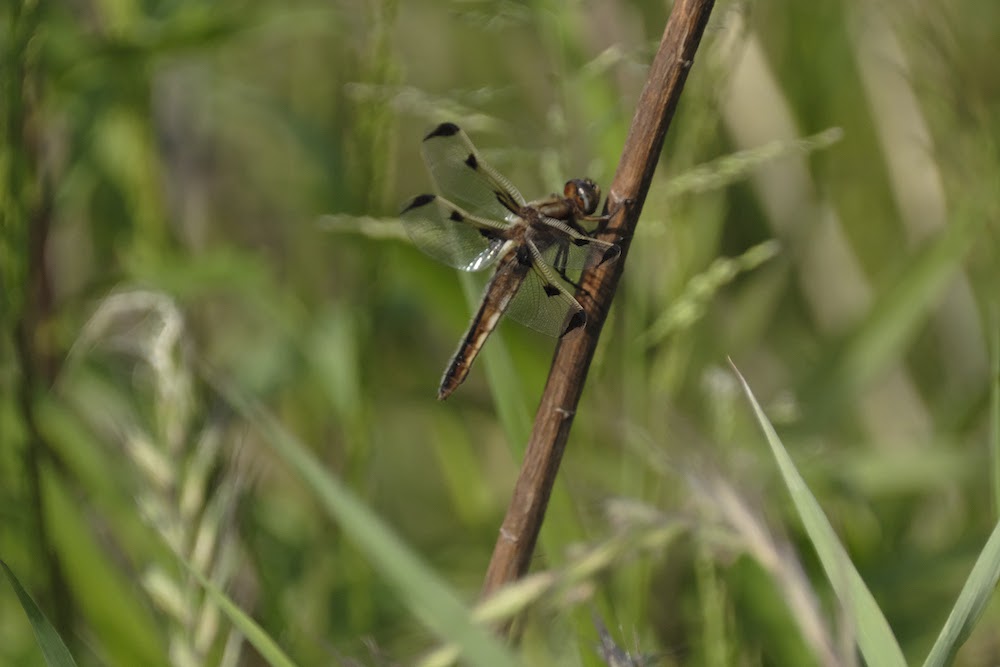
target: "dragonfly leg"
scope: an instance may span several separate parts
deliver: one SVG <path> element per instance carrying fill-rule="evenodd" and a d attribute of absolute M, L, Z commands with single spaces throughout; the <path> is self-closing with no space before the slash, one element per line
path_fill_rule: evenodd
<path fill-rule="evenodd" d="M 608 227 L 607 224 L 613 218 L 630 208 L 635 203 L 635 199 L 631 198 L 626 198 L 618 202 L 612 211 L 606 213 L 595 218 L 599 223 L 593 234 L 608 232 L 618 232 L 621 228 Z"/>
<path fill-rule="evenodd" d="M 588 299 L 593 300 L 593 294 L 583 286 L 582 280 L 574 280 L 567 274 L 567 261 L 569 254 L 567 245 L 563 245 L 557 251 L 553 259 L 552 267 L 561 278 L 579 292 L 585 295 Z"/>
<path fill-rule="evenodd" d="M 578 289 L 580 288 L 580 284 L 569 277 L 567 273 L 567 264 L 569 253 L 568 244 L 561 244 L 558 248 L 553 258 L 552 267 L 561 278 L 569 284 Z"/>

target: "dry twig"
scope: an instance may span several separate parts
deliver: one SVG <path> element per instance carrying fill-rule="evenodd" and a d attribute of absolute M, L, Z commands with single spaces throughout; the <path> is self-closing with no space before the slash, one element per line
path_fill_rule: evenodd
<path fill-rule="evenodd" d="M 658 160 L 666 133 L 713 5 L 713 0 L 678 0 L 675 4 L 640 98 L 608 197 L 607 207 L 610 211 L 627 202 L 626 208 L 599 237 L 620 242 L 622 254 L 618 261 L 586 273 L 577 297 L 587 310 L 588 320 L 584 333 L 559 343 L 541 401 L 520 473 L 484 582 L 483 596 L 488 596 L 504 585 L 522 577 L 527 571 L 594 350 L 622 272 L 630 243 Z"/>

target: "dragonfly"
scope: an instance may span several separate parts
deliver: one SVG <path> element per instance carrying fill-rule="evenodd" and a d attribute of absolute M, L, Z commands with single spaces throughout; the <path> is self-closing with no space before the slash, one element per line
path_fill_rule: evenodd
<path fill-rule="evenodd" d="M 444 400 L 465 380 L 484 343 L 504 315 L 548 336 L 566 337 L 582 329 L 586 323 L 586 312 L 560 281 L 579 289 L 581 270 L 615 261 L 622 251 L 618 245 L 591 237 L 580 223 L 587 221 L 607 222 L 613 215 L 594 215 L 601 197 L 600 188 L 589 178 L 567 180 L 563 192 L 528 202 L 509 180 L 482 158 L 465 132 L 452 122 L 439 124 L 422 140 L 421 153 L 438 193 L 418 195 L 405 204 L 399 216 L 409 237 L 425 254 L 451 267 L 471 272 L 495 267 L 473 320 L 442 376 L 437 398 Z"/>

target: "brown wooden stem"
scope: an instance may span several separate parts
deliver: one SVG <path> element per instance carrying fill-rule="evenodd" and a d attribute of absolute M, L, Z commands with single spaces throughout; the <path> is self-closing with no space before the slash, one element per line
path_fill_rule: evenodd
<path fill-rule="evenodd" d="M 484 597 L 524 575 L 528 569 L 586 376 L 599 336 L 622 272 L 630 243 L 660 154 L 664 139 L 713 6 L 713 0 L 678 0 L 675 4 L 640 98 L 608 197 L 607 207 L 610 211 L 627 202 L 623 213 L 610 222 L 612 228 L 602 236 L 607 240 L 618 241 L 623 250 L 618 261 L 586 273 L 578 297 L 587 310 L 588 320 L 584 333 L 559 343 L 536 417 L 517 483 L 490 562 L 483 588 Z"/>

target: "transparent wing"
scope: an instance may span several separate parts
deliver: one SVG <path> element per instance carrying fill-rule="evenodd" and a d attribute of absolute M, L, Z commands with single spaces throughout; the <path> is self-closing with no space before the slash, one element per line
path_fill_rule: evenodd
<path fill-rule="evenodd" d="M 573 230 L 558 220 L 546 218 L 547 227 L 558 231 L 554 233 L 544 230 L 534 230 L 531 240 L 539 251 L 543 261 L 550 266 L 565 280 L 572 283 L 577 283 L 583 269 L 614 261 L 620 256 L 620 246 L 583 235 Z"/>
<path fill-rule="evenodd" d="M 583 326 L 586 321 L 586 316 L 581 306 L 558 282 L 548 269 L 539 262 L 537 253 L 531 268 L 507 309 L 507 316 L 533 329 L 549 336 L 562 337 Z"/>
<path fill-rule="evenodd" d="M 439 193 L 473 215 L 503 221 L 512 213 L 516 213 L 525 203 L 523 196 L 507 179 L 481 158 L 466 133 L 453 123 L 443 123 L 426 136 L 422 145 L 422 153 Z"/>
<path fill-rule="evenodd" d="M 431 257 L 452 267 L 467 271 L 477 271 L 492 265 L 503 253 L 505 238 L 503 234 L 506 224 L 472 215 L 447 200 L 435 195 L 426 194 L 416 197 L 405 205 L 400 215 L 405 230 L 416 246 Z"/>

